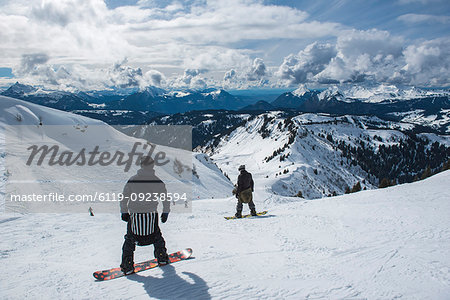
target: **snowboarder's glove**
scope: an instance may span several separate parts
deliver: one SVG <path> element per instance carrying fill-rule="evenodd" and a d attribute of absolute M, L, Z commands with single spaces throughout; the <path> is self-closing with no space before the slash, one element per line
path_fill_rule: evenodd
<path fill-rule="evenodd" d="M 165 212 L 166 213 L 162 213 L 161 218 L 161 222 L 164 223 L 167 221 L 169 213 Z"/>
<path fill-rule="evenodd" d="M 122 212 L 121 217 L 124 222 L 128 222 L 130 219 L 130 214 L 128 213 L 123 213 Z"/>

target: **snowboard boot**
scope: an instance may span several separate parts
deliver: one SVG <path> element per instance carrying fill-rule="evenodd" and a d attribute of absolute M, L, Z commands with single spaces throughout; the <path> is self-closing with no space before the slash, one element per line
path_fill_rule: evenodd
<path fill-rule="evenodd" d="M 237 211 L 235 215 L 236 218 L 242 218 L 242 213 L 239 211 Z"/>
<path fill-rule="evenodd" d="M 170 263 L 169 258 L 169 257 L 165 248 L 161 249 L 155 250 L 155 256 L 159 265 L 165 265 Z"/>
<path fill-rule="evenodd" d="M 257 216 L 257 213 L 255 209 L 251 209 L 251 216 Z"/>
<path fill-rule="evenodd" d="M 122 262 L 120 266 L 122 272 L 126 275 L 133 273 L 134 273 L 134 264 L 133 257 L 131 256 L 125 256 L 124 258 L 123 256 Z"/>

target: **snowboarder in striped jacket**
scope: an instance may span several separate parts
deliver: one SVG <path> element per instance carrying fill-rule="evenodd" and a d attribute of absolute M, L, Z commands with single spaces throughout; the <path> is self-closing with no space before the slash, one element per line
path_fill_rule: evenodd
<path fill-rule="evenodd" d="M 154 160 L 150 157 L 143 157 L 141 160 L 141 167 L 136 174 L 129 179 L 123 190 L 123 197 L 120 202 L 122 220 L 127 222 L 127 231 L 122 249 L 122 262 L 120 266 L 122 270 L 126 275 L 134 272 L 134 257 L 135 245 L 142 246 L 154 244 L 154 255 L 157 259 L 159 264 L 167 264 L 169 260 L 163 237 L 158 224 L 158 212 L 157 210 L 159 199 L 166 199 L 167 191 L 164 183 L 156 176 L 154 168 Z M 163 204 L 163 212 L 161 215 L 161 222 L 166 223 L 170 209 L 170 201 L 161 201 Z"/>

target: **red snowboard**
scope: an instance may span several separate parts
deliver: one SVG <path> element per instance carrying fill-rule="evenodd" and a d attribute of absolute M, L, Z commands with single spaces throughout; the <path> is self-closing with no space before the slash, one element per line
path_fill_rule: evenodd
<path fill-rule="evenodd" d="M 113 268 L 108 270 L 98 271 L 94 272 L 93 275 L 97 280 L 102 281 L 108 280 L 124 276 L 128 276 L 123 273 L 120 268 Z M 192 254 L 192 249 L 188 248 L 174 253 L 169 254 L 170 263 L 172 263 L 190 258 Z M 140 272 L 146 270 L 154 268 L 159 266 L 156 259 L 151 259 L 153 260 L 146 261 L 139 263 L 134 264 L 134 273 Z"/>

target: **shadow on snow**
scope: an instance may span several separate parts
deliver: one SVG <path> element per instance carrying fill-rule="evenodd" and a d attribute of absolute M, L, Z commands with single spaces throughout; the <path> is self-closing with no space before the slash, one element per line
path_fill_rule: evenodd
<path fill-rule="evenodd" d="M 138 274 L 134 274 L 126 277 L 130 280 L 142 283 L 144 288 L 149 296 L 154 298 L 161 299 L 212 299 L 208 291 L 209 288 L 205 281 L 196 274 L 189 272 L 182 272 L 182 274 L 187 275 L 192 283 L 180 277 L 173 266 L 171 264 L 161 267 L 162 272 L 162 278 L 158 278 L 149 276 L 142 276 Z"/>

